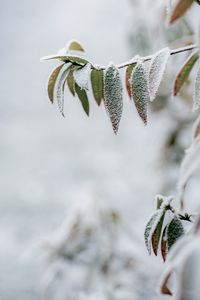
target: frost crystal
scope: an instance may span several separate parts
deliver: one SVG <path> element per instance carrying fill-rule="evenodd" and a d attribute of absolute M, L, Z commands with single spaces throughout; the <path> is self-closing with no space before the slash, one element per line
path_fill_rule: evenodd
<path fill-rule="evenodd" d="M 135 105 L 139 115 L 143 121 L 146 126 L 147 123 L 147 105 L 149 98 L 148 84 L 147 79 L 147 75 L 145 67 L 143 63 L 144 62 L 139 62 L 135 68 L 134 69 L 131 76 L 131 90 L 133 99 L 135 103 Z"/>
<path fill-rule="evenodd" d="M 58 105 L 58 107 L 62 115 L 64 116 L 64 111 L 63 113 L 64 107 L 64 87 L 65 81 L 69 72 L 69 67 L 70 69 L 71 64 L 64 64 L 61 69 L 56 79 L 55 85 L 54 88 L 53 95 L 54 101 L 57 101 Z"/>
<path fill-rule="evenodd" d="M 89 75 L 91 67 L 91 66 L 89 63 L 87 64 L 83 67 L 81 69 L 75 70 L 73 74 L 74 76 L 75 81 L 81 89 L 88 90 L 89 79 Z"/>
<path fill-rule="evenodd" d="M 165 48 L 156 53 L 155 54 L 152 59 L 150 64 L 148 78 L 149 91 L 150 95 L 150 99 L 152 102 L 155 98 L 157 93 L 164 74 L 170 54 L 170 50 L 167 46 L 167 48 Z"/>
<path fill-rule="evenodd" d="M 115 135 L 116 134 L 118 130 L 121 118 L 123 106 L 122 91 L 122 85 L 119 70 L 112 64 L 111 64 L 106 68 L 105 72 L 104 85 L 104 95 L 105 107 L 108 114 L 110 118 Z"/>
<path fill-rule="evenodd" d="M 195 82 L 194 94 L 193 99 L 193 110 L 195 110 L 199 109 L 200 105 L 200 66 L 199 66 Z"/>

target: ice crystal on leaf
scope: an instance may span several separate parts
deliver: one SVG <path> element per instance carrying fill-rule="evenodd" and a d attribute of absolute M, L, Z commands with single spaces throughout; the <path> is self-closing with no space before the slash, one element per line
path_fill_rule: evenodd
<path fill-rule="evenodd" d="M 115 134 L 118 132 L 119 125 L 121 118 L 123 107 L 122 90 L 122 86 L 120 74 L 118 69 L 111 63 L 112 64 L 109 64 L 105 71 L 104 82 L 104 101 L 106 110 L 110 118 L 112 124 L 113 130 Z"/>
<path fill-rule="evenodd" d="M 194 90 L 193 103 L 193 110 L 196 110 L 200 108 L 200 64 L 199 66 L 196 77 L 195 82 Z"/>
<path fill-rule="evenodd" d="M 167 64 L 170 54 L 170 49 L 167 47 L 154 54 L 153 58 L 151 60 L 150 66 L 149 68 L 148 81 L 149 87 L 150 99 L 152 102 L 155 98 L 157 93 L 164 74 Z"/>
<path fill-rule="evenodd" d="M 75 81 L 81 89 L 88 90 L 89 82 L 89 77 L 91 66 L 89 63 L 87 64 L 83 67 L 78 69 L 73 72 L 74 79 Z"/>

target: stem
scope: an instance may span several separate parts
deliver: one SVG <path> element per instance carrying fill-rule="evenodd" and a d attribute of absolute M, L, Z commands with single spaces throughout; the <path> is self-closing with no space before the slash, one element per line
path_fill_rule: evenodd
<path fill-rule="evenodd" d="M 194 44 L 191 45 L 179 48 L 173 49 L 170 51 L 170 55 L 175 55 L 184 52 L 192 50 L 198 47 Z M 128 66 L 132 64 L 136 64 L 138 61 L 138 57 L 137 58 L 133 58 L 126 62 L 120 64 L 116 66 L 119 69 L 121 69 Z M 140 57 L 139 58 L 139 59 L 143 61 L 143 62 L 150 61 L 154 55 L 148 55 L 150 56 Z M 106 68 L 106 66 L 101 66 L 97 68 L 99 69 L 97 70 L 105 70 Z M 95 66 L 93 65 L 90 67 L 93 69 L 95 69 Z"/>

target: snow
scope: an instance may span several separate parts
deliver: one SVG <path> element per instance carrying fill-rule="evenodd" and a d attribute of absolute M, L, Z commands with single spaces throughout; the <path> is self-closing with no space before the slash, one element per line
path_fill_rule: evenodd
<path fill-rule="evenodd" d="M 75 70 L 73 74 L 74 76 L 74 78 L 76 82 L 81 89 L 88 90 L 89 86 L 90 73 L 91 67 L 90 63 L 87 64 L 83 67 L 80 69 Z"/>

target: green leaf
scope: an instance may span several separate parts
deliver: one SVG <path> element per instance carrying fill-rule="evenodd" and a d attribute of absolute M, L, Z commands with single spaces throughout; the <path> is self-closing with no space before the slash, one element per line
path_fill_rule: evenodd
<path fill-rule="evenodd" d="M 172 11 L 172 13 L 170 17 L 170 24 L 172 24 L 186 13 L 186 11 L 190 8 L 194 1 L 195 0 L 177 0 Z"/>
<path fill-rule="evenodd" d="M 170 249 L 175 242 L 183 235 L 184 235 L 184 229 L 182 223 L 179 218 L 175 215 L 169 224 L 167 228 L 167 237 L 168 249 Z"/>
<path fill-rule="evenodd" d="M 52 103 L 53 103 L 54 99 L 54 91 L 56 80 L 60 71 L 64 64 L 63 64 L 59 66 L 54 69 L 50 75 L 48 79 L 47 89 L 48 95 L 49 98 Z"/>
<path fill-rule="evenodd" d="M 167 63 L 170 56 L 170 50 L 167 46 L 167 48 L 162 49 L 156 53 L 154 55 L 151 60 L 150 66 L 149 69 L 148 79 L 149 89 L 150 99 L 152 102 L 155 98 L 162 80 L 164 73 L 166 69 Z"/>
<path fill-rule="evenodd" d="M 84 52 L 84 50 L 81 44 L 78 42 L 74 40 L 72 40 L 72 42 L 71 40 L 67 46 L 67 50 L 72 51 L 77 51 Z"/>
<path fill-rule="evenodd" d="M 102 100 L 104 97 L 103 90 L 104 92 L 104 74 L 103 70 L 99 70 L 93 69 L 91 72 L 91 82 L 93 94 L 95 100 L 98 105 L 100 105 Z"/>
<path fill-rule="evenodd" d="M 70 70 L 69 75 L 68 73 L 67 79 L 66 81 L 69 89 L 72 95 L 75 96 L 75 82 L 73 74 L 73 70 Z"/>
<path fill-rule="evenodd" d="M 131 77 L 131 93 L 138 113 L 145 125 L 147 124 L 147 105 L 149 100 L 150 100 L 148 88 L 147 73 L 143 62 L 139 62 L 135 68 L 133 70 Z"/>
<path fill-rule="evenodd" d="M 199 56 L 198 52 L 194 52 L 196 53 L 192 53 L 187 59 L 178 73 L 175 80 L 173 91 L 174 96 L 176 96 L 185 82 L 188 78 L 191 71 L 199 57 Z"/>
<path fill-rule="evenodd" d="M 156 221 L 158 222 L 154 231 L 152 235 L 152 246 L 154 254 L 157 256 L 157 252 L 158 248 L 161 235 L 162 228 L 165 215 L 166 210 L 164 209 L 161 215 L 160 216 L 159 220 Z"/>
<path fill-rule="evenodd" d="M 67 63 L 68 62 L 72 62 L 70 63 L 78 65 L 82 66 L 86 65 L 88 62 L 87 60 L 81 57 L 77 56 L 69 55 L 64 55 L 57 54 L 48 56 L 42 58 L 41 60 L 48 60 L 57 59 L 63 61 Z"/>
<path fill-rule="evenodd" d="M 86 114 L 89 116 L 89 103 L 87 95 L 85 91 L 86 90 L 81 89 L 78 85 L 79 84 L 75 83 L 75 88 L 76 94 L 77 94 L 79 99 L 80 99 L 82 106 Z"/>
<path fill-rule="evenodd" d="M 196 77 L 195 82 L 194 92 L 193 99 L 193 110 L 196 110 L 200 108 L 200 64 L 199 66 Z"/>
<path fill-rule="evenodd" d="M 112 125 L 114 133 L 116 134 L 118 130 L 123 108 L 122 89 L 122 85 L 119 70 L 112 64 L 111 64 L 106 68 L 105 72 L 104 87 L 104 101 L 106 110 L 110 118 Z"/>
<path fill-rule="evenodd" d="M 131 64 L 127 67 L 125 75 L 125 79 L 126 87 L 129 97 L 131 98 L 131 81 L 130 83 L 131 76 L 133 69 L 136 65 L 134 62 L 133 64 Z"/>

